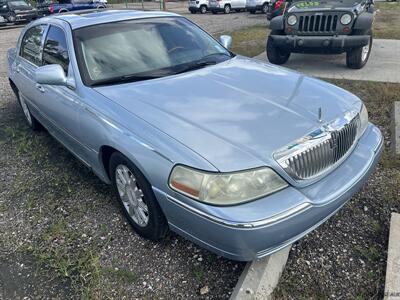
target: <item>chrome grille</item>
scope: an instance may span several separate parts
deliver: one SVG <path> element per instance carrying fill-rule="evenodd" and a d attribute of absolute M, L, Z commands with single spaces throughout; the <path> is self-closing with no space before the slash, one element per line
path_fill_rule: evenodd
<path fill-rule="evenodd" d="M 359 118 L 358 115 L 338 130 L 330 131 L 322 138 L 320 142 L 315 143 L 311 146 L 279 162 L 291 176 L 298 180 L 302 180 L 311 178 L 317 176 L 345 157 L 354 144 L 357 138 L 357 131 L 359 127 Z"/>
<path fill-rule="evenodd" d="M 310 33 L 331 33 L 336 31 L 338 23 L 339 17 L 337 14 L 331 14 L 323 13 L 325 14 L 308 15 L 299 17 L 298 30 L 299 32 Z"/>

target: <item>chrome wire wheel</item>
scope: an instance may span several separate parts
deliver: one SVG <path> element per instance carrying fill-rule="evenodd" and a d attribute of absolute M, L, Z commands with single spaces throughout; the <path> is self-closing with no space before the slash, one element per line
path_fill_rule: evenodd
<path fill-rule="evenodd" d="M 131 218 L 135 223 L 141 227 L 146 227 L 149 221 L 149 212 L 147 204 L 144 201 L 144 193 L 137 184 L 137 181 L 134 175 L 126 165 L 120 164 L 115 170 L 115 179 L 118 192 L 123 204 L 125 209 L 128 213 Z"/>
<path fill-rule="evenodd" d="M 29 125 L 33 126 L 32 125 L 32 120 L 30 112 L 23 96 L 19 92 L 19 98 L 21 105 L 23 111 L 27 121 L 28 121 Z"/>

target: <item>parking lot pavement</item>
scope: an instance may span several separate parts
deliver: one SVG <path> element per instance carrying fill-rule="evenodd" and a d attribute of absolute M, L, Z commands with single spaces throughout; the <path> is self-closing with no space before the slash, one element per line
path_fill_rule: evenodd
<path fill-rule="evenodd" d="M 287 63 L 282 66 L 296 70 L 311 76 L 326 78 L 339 79 L 362 80 L 384 82 L 400 83 L 400 61 L 398 57 L 400 53 L 400 40 L 375 39 L 373 43 L 371 55 L 365 67 L 360 70 L 354 70 L 346 67 L 345 54 L 337 55 L 321 55 L 299 54 L 293 53 Z M 262 60 L 266 60 L 266 53 L 264 52 L 255 58 Z"/>

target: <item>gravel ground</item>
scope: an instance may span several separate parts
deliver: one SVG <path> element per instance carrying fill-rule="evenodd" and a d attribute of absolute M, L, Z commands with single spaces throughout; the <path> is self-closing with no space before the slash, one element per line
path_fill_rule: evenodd
<path fill-rule="evenodd" d="M 275 299 L 298 299 L 300 294 L 305 299 L 383 299 L 390 216 L 391 212 L 400 212 L 400 158 L 392 156 L 389 151 L 390 145 L 390 117 L 393 101 L 397 100 L 400 93 L 400 84 L 392 84 L 336 80 L 334 83 L 356 94 L 364 100 L 368 109 L 370 120 L 379 126 L 384 136 L 386 148 L 381 161 L 377 169 L 359 193 L 354 196 L 336 215 L 323 225 L 293 245 L 287 264 L 275 294 Z"/>

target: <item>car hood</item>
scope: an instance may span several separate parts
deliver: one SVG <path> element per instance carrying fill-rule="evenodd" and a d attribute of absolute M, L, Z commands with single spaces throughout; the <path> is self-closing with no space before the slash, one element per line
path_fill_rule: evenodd
<path fill-rule="evenodd" d="M 345 112 L 360 106 L 360 99 L 341 89 L 321 81 L 272 65 L 255 60 L 237 56 L 232 59 L 216 65 L 178 75 L 145 81 L 110 86 L 96 87 L 95 90 L 175 139 L 206 159 L 220 171 L 231 171 L 273 164 L 273 152 L 319 127 L 325 122 L 333 120 Z M 319 108 L 322 113 L 322 124 L 319 120 Z"/>
<path fill-rule="evenodd" d="M 14 6 L 10 9 L 13 11 L 17 13 L 18 12 L 33 12 L 37 11 L 33 8 L 28 6 L 24 6 L 20 5 L 22 6 Z"/>

